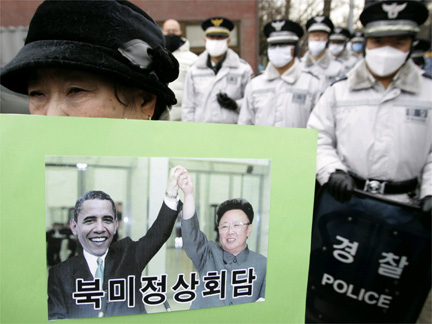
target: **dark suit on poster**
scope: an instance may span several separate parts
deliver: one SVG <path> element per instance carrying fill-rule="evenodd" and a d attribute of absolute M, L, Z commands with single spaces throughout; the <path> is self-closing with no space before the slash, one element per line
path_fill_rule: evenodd
<path fill-rule="evenodd" d="M 172 231 L 178 212 L 169 208 L 164 202 L 157 218 L 152 226 L 145 235 L 137 241 L 133 241 L 128 237 L 111 244 L 105 262 L 103 291 L 108 292 L 108 279 L 126 279 L 126 287 L 128 283 L 128 276 L 135 276 L 134 284 L 135 307 L 128 307 L 128 301 L 107 302 L 107 294 L 102 300 L 102 309 L 104 316 L 114 316 L 146 313 L 140 290 L 142 271 L 151 259 L 168 239 Z M 48 288 L 48 319 L 78 318 L 97 317 L 100 310 L 94 310 L 94 304 L 77 304 L 72 295 L 76 291 L 76 280 L 81 278 L 85 281 L 94 281 L 84 256 L 82 253 L 53 267 L 49 270 Z M 178 208 L 182 207 L 180 202 Z"/>

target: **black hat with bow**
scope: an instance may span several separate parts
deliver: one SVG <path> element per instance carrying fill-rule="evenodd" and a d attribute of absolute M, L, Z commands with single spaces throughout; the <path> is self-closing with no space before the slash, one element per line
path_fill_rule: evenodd
<path fill-rule="evenodd" d="M 151 17 L 138 7 L 128 1 L 120 0 L 86 1 L 63 1 L 47 0 L 38 7 L 31 21 L 24 47 L 20 51 L 2 70 L 0 84 L 16 92 L 27 93 L 27 74 L 31 69 L 44 67 L 65 68 L 100 74 L 112 78 L 129 86 L 145 90 L 156 95 L 168 105 L 176 104 L 175 94 L 166 85 L 178 78 L 179 68 L 178 62 L 165 47 L 165 40 L 160 28 Z"/>

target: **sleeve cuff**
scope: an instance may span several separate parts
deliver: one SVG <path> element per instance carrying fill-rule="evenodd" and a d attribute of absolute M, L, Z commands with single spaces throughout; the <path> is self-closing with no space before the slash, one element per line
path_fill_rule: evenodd
<path fill-rule="evenodd" d="M 167 206 L 168 207 L 172 210 L 177 211 L 177 210 L 179 199 L 178 195 L 176 199 L 166 197 L 164 198 L 164 202 Z"/>

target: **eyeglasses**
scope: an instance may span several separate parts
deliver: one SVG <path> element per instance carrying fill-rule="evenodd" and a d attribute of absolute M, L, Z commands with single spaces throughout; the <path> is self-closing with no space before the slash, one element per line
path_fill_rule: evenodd
<path fill-rule="evenodd" d="M 232 226 L 233 230 L 233 231 L 239 233 L 242 228 L 242 226 L 246 225 L 250 225 L 251 223 L 236 222 L 231 224 L 225 223 L 223 224 L 218 227 L 220 232 L 223 233 L 227 233 Z"/>

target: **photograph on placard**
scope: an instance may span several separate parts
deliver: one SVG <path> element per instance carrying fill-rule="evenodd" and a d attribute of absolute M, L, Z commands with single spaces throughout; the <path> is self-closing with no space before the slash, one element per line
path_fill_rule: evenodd
<path fill-rule="evenodd" d="M 232 305 L 265 301 L 270 199 L 271 159 L 219 159 L 88 156 L 45 156 L 46 237 L 48 280 L 48 316 L 50 320 L 58 319 L 100 317 L 153 313 Z"/>

